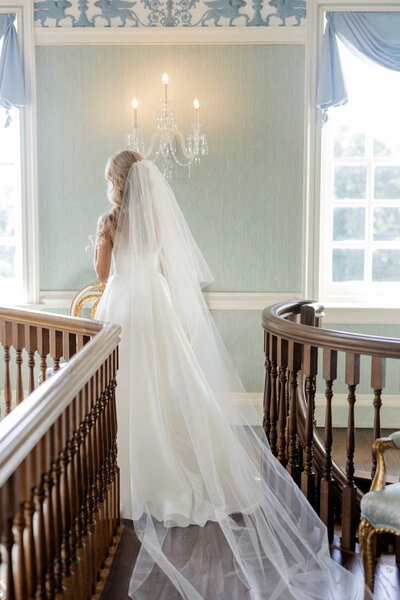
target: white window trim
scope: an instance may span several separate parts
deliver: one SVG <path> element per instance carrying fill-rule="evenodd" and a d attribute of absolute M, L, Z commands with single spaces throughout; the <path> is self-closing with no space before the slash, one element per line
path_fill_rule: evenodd
<path fill-rule="evenodd" d="M 320 236 L 320 199 L 321 177 L 321 112 L 316 107 L 316 97 L 319 68 L 319 59 L 323 37 L 324 15 L 326 11 L 400 11 L 400 0 L 387 0 L 380 2 L 376 0 L 365 0 L 358 2 L 347 0 L 308 0 L 305 88 L 305 151 L 303 205 L 303 250 L 302 283 L 305 298 L 318 299 L 320 252 L 319 244 Z M 326 304 L 328 312 L 334 313 L 334 322 L 347 323 L 360 322 L 356 314 L 361 312 L 366 319 L 362 322 L 387 323 L 389 315 L 391 323 L 400 322 L 400 308 L 393 306 L 389 308 L 366 303 L 365 299 L 355 298 L 353 302 L 338 296 L 337 300 Z"/>
<path fill-rule="evenodd" d="M 22 230 L 22 263 L 23 293 L 28 303 L 38 302 L 39 296 L 39 257 L 37 167 L 36 75 L 35 68 L 35 54 L 33 18 L 33 0 L 0 0 L 0 12 L 14 12 L 17 16 L 20 32 L 19 39 L 21 55 L 24 67 L 27 106 L 20 110 L 21 148 L 21 208 Z"/>

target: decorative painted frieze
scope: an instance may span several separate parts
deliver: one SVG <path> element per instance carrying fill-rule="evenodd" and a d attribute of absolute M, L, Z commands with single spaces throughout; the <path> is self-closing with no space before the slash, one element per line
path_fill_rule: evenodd
<path fill-rule="evenodd" d="M 35 11 L 35 25 L 39 27 L 197 27 L 216 27 L 225 26 L 234 27 L 298 26 L 305 25 L 306 13 L 306 0 L 140 0 L 131 1 L 123 0 L 40 0 L 34 3 Z"/>

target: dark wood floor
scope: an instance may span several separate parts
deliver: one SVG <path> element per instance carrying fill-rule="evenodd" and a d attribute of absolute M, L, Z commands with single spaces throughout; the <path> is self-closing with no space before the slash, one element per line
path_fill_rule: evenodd
<path fill-rule="evenodd" d="M 100 600 L 125 600 L 129 599 L 128 592 L 130 578 L 140 545 L 133 528 L 132 521 L 124 521 L 124 530 L 102 594 Z M 398 600 L 400 596 L 400 572 L 395 563 L 394 556 L 383 554 L 376 565 L 374 600 Z M 350 571 L 362 582 L 364 578 L 361 559 L 358 544 L 355 552 L 345 552 L 340 549 L 339 537 L 335 536 L 331 548 L 331 555 L 334 560 Z M 150 592 L 148 600 L 157 600 L 160 596 Z M 169 600 L 170 596 L 163 594 L 164 600 Z M 337 600 L 345 600 L 343 597 Z"/>
<path fill-rule="evenodd" d="M 132 522 L 124 521 L 124 530 L 118 547 L 100 600 L 127 600 L 130 578 L 140 546 L 139 542 L 134 532 Z M 400 596 L 400 572 L 396 565 L 394 555 L 382 554 L 376 566 L 374 600 L 398 600 Z M 341 550 L 339 537 L 335 535 L 331 548 L 331 555 L 334 560 L 350 571 L 363 582 L 363 570 L 358 544 L 354 552 L 345 552 Z M 355 463 L 357 471 L 366 474 L 370 472 L 371 464 L 370 452 L 372 435 L 371 430 L 356 430 L 356 450 Z M 346 429 L 336 429 L 334 433 L 334 440 L 333 455 L 338 463 L 344 466 L 346 461 Z M 400 452 L 396 453 L 387 456 L 387 465 L 390 479 L 400 481 Z M 166 600 L 175 599 L 176 595 L 171 596 L 164 592 L 161 597 Z M 149 593 L 148 600 L 158 600 L 159 594 Z M 382 430 L 382 436 L 387 435 L 390 431 Z M 337 600 L 347 600 L 341 598 Z"/>

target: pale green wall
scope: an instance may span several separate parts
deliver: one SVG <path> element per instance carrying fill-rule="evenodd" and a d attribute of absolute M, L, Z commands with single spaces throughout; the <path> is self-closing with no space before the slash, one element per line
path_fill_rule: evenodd
<path fill-rule="evenodd" d="M 159 106 L 162 72 L 167 71 L 170 77 L 170 93 L 180 126 L 186 133 L 193 118 L 192 102 L 195 96 L 200 99 L 201 120 L 209 137 L 210 154 L 193 180 L 180 180 L 173 184 L 180 204 L 215 275 L 215 281 L 209 289 L 224 291 L 299 291 L 301 284 L 302 177 L 303 149 L 304 47 L 287 45 L 273 46 L 193 46 L 137 47 L 133 46 L 37 47 L 40 230 L 40 251 L 41 289 L 63 290 L 80 288 L 94 279 L 90 252 L 85 252 L 88 235 L 94 231 L 98 214 L 107 208 L 103 175 L 106 158 L 123 147 L 125 134 L 132 119 L 131 100 L 135 94 L 140 100 L 140 116 L 149 132 L 153 126 L 153 114 Z"/>
<path fill-rule="evenodd" d="M 104 178 L 104 168 L 107 157 L 123 147 L 125 135 L 132 119 L 131 100 L 134 95 L 140 100 L 140 117 L 148 134 L 153 126 L 153 116 L 159 105 L 161 75 L 165 70 L 170 76 L 170 93 L 181 129 L 186 133 L 193 118 L 192 102 L 195 96 L 200 99 L 201 120 L 208 135 L 210 154 L 192 180 L 182 179 L 173 183 L 180 204 L 215 276 L 211 289 L 221 291 L 299 291 L 301 283 L 304 57 L 304 46 L 281 46 L 71 47 L 37 47 L 41 290 L 77 290 L 95 279 L 91 251 L 85 251 L 88 235 L 94 232 L 98 214 L 107 208 Z M 214 311 L 213 316 L 248 392 L 262 391 L 263 386 L 263 336 L 260 311 Z"/>

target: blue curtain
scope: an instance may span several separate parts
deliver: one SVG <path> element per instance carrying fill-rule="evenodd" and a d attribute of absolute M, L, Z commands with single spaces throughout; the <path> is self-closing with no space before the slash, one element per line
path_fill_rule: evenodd
<path fill-rule="evenodd" d="M 353 54 L 369 59 L 378 64 L 392 70 L 400 71 L 400 12 L 326 12 L 327 21 L 323 40 L 317 94 L 317 107 L 322 108 L 325 120 L 327 109 L 345 104 L 348 98 L 338 49 L 337 38 L 341 40 Z"/>
<path fill-rule="evenodd" d="M 9 112 L 12 106 L 20 107 L 25 105 L 25 94 L 23 70 L 19 52 L 17 33 L 14 24 L 16 14 L 0 13 L 0 39 L 3 39 L 2 51 L 0 58 L 0 106 L 2 106 L 7 110 L 6 128 L 11 122 L 11 117 Z"/>

